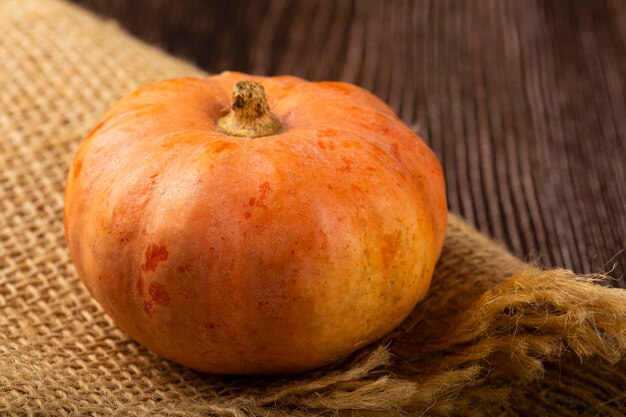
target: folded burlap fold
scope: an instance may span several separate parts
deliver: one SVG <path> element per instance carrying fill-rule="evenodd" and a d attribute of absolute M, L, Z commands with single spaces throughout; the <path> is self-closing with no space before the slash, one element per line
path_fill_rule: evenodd
<path fill-rule="evenodd" d="M 70 264 L 64 241 L 62 217 L 64 179 L 71 157 L 83 135 L 98 122 L 113 101 L 141 84 L 163 78 L 204 75 L 201 71 L 131 38 L 111 23 L 104 22 L 70 5 L 55 0 L 5 0 L 0 3 L 0 393 L 0 414 L 191 415 L 391 415 L 626 415 L 626 291 L 598 286 L 591 277 L 578 277 L 566 270 L 543 271 L 522 262 L 457 218 L 451 215 L 445 247 L 428 297 L 394 333 L 340 363 L 302 375 L 280 378 L 238 378 L 203 375 L 158 358 L 130 339 L 106 317 L 81 284 Z"/>

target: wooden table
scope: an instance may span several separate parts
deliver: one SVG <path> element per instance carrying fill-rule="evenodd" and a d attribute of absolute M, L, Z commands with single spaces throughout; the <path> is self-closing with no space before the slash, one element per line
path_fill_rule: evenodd
<path fill-rule="evenodd" d="M 539 1 L 502 0 L 468 1 L 309 1 L 258 1 L 74 0 L 101 14 L 118 19 L 131 32 L 197 64 L 208 71 L 236 70 L 261 74 L 292 74 L 315 80 L 331 79 L 358 83 L 388 102 L 408 124 L 414 126 L 441 158 L 446 173 L 449 208 L 509 247 L 517 255 L 545 266 L 561 266 L 585 273 L 607 271 L 620 280 L 614 284 L 626 287 L 626 147 L 626 2 L 619 0 Z"/>

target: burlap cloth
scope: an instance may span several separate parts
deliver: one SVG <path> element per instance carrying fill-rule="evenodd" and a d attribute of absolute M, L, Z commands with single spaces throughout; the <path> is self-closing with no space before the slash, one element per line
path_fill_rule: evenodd
<path fill-rule="evenodd" d="M 384 340 L 357 353 L 345 361 L 307 374 L 280 378 L 238 378 L 203 375 L 156 357 L 119 330 L 86 292 L 71 266 L 64 240 L 62 220 L 64 178 L 71 157 L 83 135 L 96 124 L 113 101 L 145 82 L 183 75 L 204 75 L 201 71 L 129 37 L 116 26 L 66 4 L 52 0 L 2 0 L 0 6 L 0 414 L 26 415 L 207 415 L 431 415 L 626 415 L 626 291 L 598 286 L 590 277 L 578 277 L 566 270 L 542 271 L 522 262 L 452 215 L 445 247 L 428 299 L 419 305 L 402 327 Z"/>

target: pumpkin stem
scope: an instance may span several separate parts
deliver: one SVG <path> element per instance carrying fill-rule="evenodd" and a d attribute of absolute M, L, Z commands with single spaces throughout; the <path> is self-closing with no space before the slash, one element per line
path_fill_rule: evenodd
<path fill-rule="evenodd" d="M 217 124 L 219 129 L 224 133 L 234 136 L 239 136 L 253 138 L 275 134 L 282 128 L 282 124 L 276 116 L 271 113 L 267 100 L 263 86 L 257 82 L 247 81 L 240 81 L 234 87 L 232 91 L 232 106 L 228 114 L 218 119 Z"/>

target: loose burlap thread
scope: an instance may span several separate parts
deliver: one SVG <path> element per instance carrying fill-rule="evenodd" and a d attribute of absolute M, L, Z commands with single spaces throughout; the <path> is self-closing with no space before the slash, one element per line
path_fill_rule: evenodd
<path fill-rule="evenodd" d="M 201 71 L 129 37 L 114 24 L 100 20 L 72 6 L 55 0 L 3 0 L 0 4 L 0 360 L 0 413 L 20 415 L 277 415 L 504 415 L 543 415 L 554 416 L 593 415 L 626 416 L 626 291 L 599 286 L 594 277 L 582 277 L 565 270 L 542 271 L 517 259 L 456 217 L 451 215 L 444 249 L 428 297 L 394 333 L 338 363 L 308 373 L 287 377 L 246 378 L 203 375 L 155 356 L 118 329 L 86 292 L 72 268 L 64 241 L 62 218 L 64 178 L 72 155 L 83 135 L 98 122 L 108 107 L 117 99 L 143 83 L 178 76 L 205 76 Z"/>

